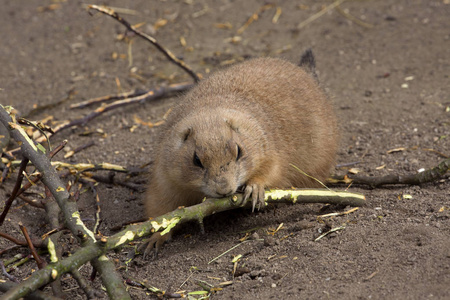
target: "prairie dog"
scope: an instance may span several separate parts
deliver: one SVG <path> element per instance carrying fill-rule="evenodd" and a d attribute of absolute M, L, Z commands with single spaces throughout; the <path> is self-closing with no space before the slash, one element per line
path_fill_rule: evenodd
<path fill-rule="evenodd" d="M 253 208 L 264 203 L 264 188 L 316 187 L 319 183 L 295 169 L 293 164 L 307 174 L 322 181 L 326 178 L 334 165 L 338 139 L 336 118 L 331 104 L 315 79 L 315 74 L 307 70 L 308 65 L 313 70 L 314 58 L 308 51 L 302 58 L 300 67 L 281 59 L 271 58 L 252 59 L 216 72 L 185 94 L 169 115 L 167 121 L 160 130 L 156 145 L 155 159 L 145 199 L 146 212 L 149 217 L 156 217 L 182 206 L 189 206 L 200 203 L 204 197 L 224 197 L 234 194 L 240 187 L 244 187 L 244 198 L 251 197 Z"/>

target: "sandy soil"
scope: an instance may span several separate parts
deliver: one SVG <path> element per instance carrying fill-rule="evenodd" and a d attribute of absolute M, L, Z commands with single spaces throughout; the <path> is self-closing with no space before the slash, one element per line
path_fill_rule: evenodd
<path fill-rule="evenodd" d="M 133 24 L 143 23 L 140 29 L 151 34 L 204 76 L 227 63 L 249 57 L 278 56 L 296 62 L 305 49 L 312 48 L 316 56 L 319 79 L 335 104 L 341 125 L 342 139 L 338 157 L 339 164 L 356 163 L 361 175 L 378 176 L 394 173 L 409 174 L 437 165 L 450 151 L 450 79 L 450 4 L 448 0 L 407 0 L 347 1 L 341 5 L 342 10 L 364 22 L 360 25 L 336 10 L 330 11 L 305 27 L 298 29 L 299 24 L 331 2 L 327 1 L 272 1 L 282 10 L 277 23 L 272 22 L 277 8 L 268 9 L 240 35 L 236 43 L 230 42 L 247 19 L 264 5 L 265 1 L 204 1 L 145 1 L 100 1 L 110 6 L 131 9 L 134 14 L 122 13 Z M 450 299 L 450 181 L 448 176 L 440 181 L 420 186 L 393 186 L 372 190 L 352 185 L 349 190 L 365 193 L 368 204 L 354 213 L 329 219 L 326 224 L 335 227 L 345 224 L 346 228 L 319 241 L 313 242 L 326 225 L 316 220 L 319 214 L 349 209 L 333 207 L 323 210 L 323 205 L 272 206 L 258 213 L 240 210 L 209 217 L 205 222 L 206 234 L 202 235 L 195 224 L 185 226 L 172 242 L 166 245 L 157 260 L 145 260 L 138 255 L 126 270 L 124 266 L 130 247 L 111 254 L 121 272 L 169 292 L 202 290 L 196 283 L 200 279 L 214 285 L 232 280 L 232 284 L 213 295 L 213 299 Z M 22 114 L 29 114 L 34 105 L 43 106 L 59 103 L 32 113 L 29 118 L 37 121 L 52 115 L 55 121 L 72 120 L 87 114 L 96 108 L 71 110 L 68 105 L 94 97 L 135 89 L 143 89 L 190 80 L 188 76 L 170 63 L 153 47 L 137 37 L 129 37 L 131 45 L 118 36 L 125 32 L 122 26 L 108 17 L 99 14 L 89 15 L 80 1 L 1 1 L 0 20 L 2 43 L 0 50 L 0 104 L 13 106 Z M 105 114 L 82 127 L 64 131 L 53 139 L 53 145 L 68 138 L 70 150 L 92 141 L 96 144 L 65 161 L 72 162 L 112 163 L 137 167 L 152 162 L 153 138 L 159 128 L 136 124 L 135 116 L 146 122 L 158 122 L 177 99 L 171 98 L 121 108 Z M 97 188 L 102 208 L 101 233 L 110 235 L 113 227 L 143 217 L 142 194 L 119 186 L 100 184 Z M 43 211 L 28 206 L 18 201 L 0 231 L 19 237 L 18 221 L 22 221 L 36 238 L 51 229 L 46 223 Z M 79 205 L 83 218 L 90 227 L 94 218 L 95 200 L 91 191 L 82 194 Z M 210 260 L 236 245 L 246 232 L 255 230 L 264 241 L 247 242 L 209 265 Z M 69 276 L 63 276 L 63 287 L 71 298 L 82 299 L 86 297 Z M 10 272 L 19 279 L 25 279 L 37 267 L 32 261 Z M 14 184 L 15 175 L 0 186 L 1 199 L 5 199 Z M 233 279 L 231 258 L 239 254 L 244 255 L 238 264 L 242 272 Z M 129 288 L 133 299 L 154 298 L 137 288 Z M 0 257 L 4 260 L 19 252 L 27 254 L 26 248 L 7 252 Z M 75 246 L 67 233 L 63 243 L 68 250 Z M 11 242 L 1 238 L 0 249 L 12 246 Z M 275 229 L 281 224 L 282 228 L 272 237 L 267 230 Z M 347 168 L 337 168 L 336 174 L 346 174 Z M 84 266 L 81 271 L 88 276 L 91 266 Z M 98 277 L 92 284 L 101 291 Z M 405 148 L 401 151 L 387 153 L 394 148 Z M 131 179 L 143 182 L 145 176 Z M 218 23 L 230 24 L 218 29 Z M 28 196 L 40 199 L 38 193 Z"/>

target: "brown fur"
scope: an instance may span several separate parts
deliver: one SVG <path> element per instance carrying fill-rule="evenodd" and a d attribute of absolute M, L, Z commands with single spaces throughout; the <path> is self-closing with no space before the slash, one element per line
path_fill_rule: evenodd
<path fill-rule="evenodd" d="M 231 195 L 241 186 L 246 185 L 246 198 L 251 195 L 254 205 L 261 202 L 265 188 L 316 187 L 318 183 L 294 169 L 290 164 L 295 165 L 306 173 L 322 181 L 328 176 L 330 170 L 334 165 L 338 137 L 336 120 L 332 107 L 312 75 L 301 68 L 283 60 L 272 58 L 260 58 L 247 61 L 215 73 L 201 82 L 180 100 L 180 105 L 175 107 L 161 130 L 156 145 L 156 157 L 145 201 L 148 216 L 155 217 L 173 210 L 180 206 L 189 206 L 199 203 L 203 197 L 221 197 Z M 199 159 L 194 163 L 194 155 Z"/>

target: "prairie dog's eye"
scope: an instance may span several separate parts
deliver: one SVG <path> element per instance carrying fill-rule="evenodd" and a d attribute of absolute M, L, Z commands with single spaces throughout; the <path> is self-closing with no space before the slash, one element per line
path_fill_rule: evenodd
<path fill-rule="evenodd" d="M 242 150 L 240 146 L 239 145 L 235 146 L 237 147 L 237 152 L 236 161 L 238 161 L 242 156 Z"/>
<path fill-rule="evenodd" d="M 194 153 L 194 156 L 193 161 L 194 165 L 203 169 L 204 168 L 202 164 L 200 159 L 196 153 Z"/>

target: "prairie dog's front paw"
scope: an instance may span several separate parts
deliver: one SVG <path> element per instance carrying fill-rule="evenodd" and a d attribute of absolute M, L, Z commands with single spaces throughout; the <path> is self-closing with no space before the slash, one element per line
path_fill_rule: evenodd
<path fill-rule="evenodd" d="M 265 206 L 265 193 L 264 186 L 260 184 L 254 183 L 248 183 L 245 188 L 244 193 L 244 203 L 251 195 L 252 199 L 252 212 L 254 211 L 256 206 L 257 206 L 258 211 L 259 210 Z"/>
<path fill-rule="evenodd" d="M 172 232 L 169 232 L 164 235 L 161 235 L 160 232 L 155 232 L 157 233 L 152 234 L 152 236 L 146 240 L 144 240 L 139 250 L 144 250 L 144 258 L 145 258 L 153 253 L 153 257 L 156 258 L 163 245 L 166 241 L 170 240 L 172 236 Z"/>

